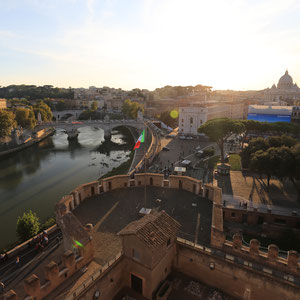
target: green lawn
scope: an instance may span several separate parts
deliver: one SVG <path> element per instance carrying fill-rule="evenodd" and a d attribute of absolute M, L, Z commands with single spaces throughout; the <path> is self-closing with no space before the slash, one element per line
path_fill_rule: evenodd
<path fill-rule="evenodd" d="M 241 169 L 241 159 L 240 155 L 236 154 L 230 154 L 229 161 L 230 166 L 231 164 L 231 170 L 238 171 L 242 170 Z"/>
<path fill-rule="evenodd" d="M 239 155 L 237 154 L 230 154 L 229 160 L 228 162 L 231 166 L 231 170 L 237 171 L 241 170 L 241 159 Z M 211 168 L 217 169 L 216 168 L 218 163 L 220 163 L 220 157 L 221 156 L 217 155 L 210 158 L 209 158 L 208 162 L 208 166 Z M 201 168 L 202 167 L 204 166 L 204 162 L 202 162 L 199 164 Z"/>

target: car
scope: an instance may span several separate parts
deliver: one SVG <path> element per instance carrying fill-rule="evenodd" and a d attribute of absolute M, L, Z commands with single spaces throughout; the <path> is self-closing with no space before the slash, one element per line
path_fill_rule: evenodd
<path fill-rule="evenodd" d="M 162 150 L 166 151 L 170 151 L 170 148 L 166 147 L 163 147 Z"/>
<path fill-rule="evenodd" d="M 179 139 L 184 140 L 187 138 L 184 136 L 180 136 Z"/>
<path fill-rule="evenodd" d="M 193 140 L 193 137 L 189 136 L 187 137 L 186 138 L 186 139 L 191 140 Z"/>

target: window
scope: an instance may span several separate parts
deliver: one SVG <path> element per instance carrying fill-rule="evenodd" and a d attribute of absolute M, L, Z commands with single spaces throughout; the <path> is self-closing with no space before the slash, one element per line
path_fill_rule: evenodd
<path fill-rule="evenodd" d="M 193 124 L 193 117 L 191 117 L 190 120 L 190 124 Z"/>
<path fill-rule="evenodd" d="M 135 249 L 132 250 L 132 255 L 134 259 L 139 260 L 140 260 L 140 256 L 139 252 Z"/>
<path fill-rule="evenodd" d="M 204 121 L 200 120 L 200 124 L 204 123 L 202 122 Z"/>
<path fill-rule="evenodd" d="M 184 119 L 182 119 L 182 123 L 184 123 Z"/>
<path fill-rule="evenodd" d="M 231 217 L 235 217 L 235 212 L 232 212 L 231 215 Z"/>

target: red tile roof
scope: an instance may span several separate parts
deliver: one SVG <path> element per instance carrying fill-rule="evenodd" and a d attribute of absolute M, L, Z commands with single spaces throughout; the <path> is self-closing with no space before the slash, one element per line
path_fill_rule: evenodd
<path fill-rule="evenodd" d="M 155 212 L 145 216 L 139 220 L 130 223 L 117 234 L 120 235 L 129 235 L 133 234 L 135 235 L 150 248 L 157 248 L 167 241 L 169 239 L 176 236 L 177 232 L 181 225 L 164 211 L 160 212 Z"/>

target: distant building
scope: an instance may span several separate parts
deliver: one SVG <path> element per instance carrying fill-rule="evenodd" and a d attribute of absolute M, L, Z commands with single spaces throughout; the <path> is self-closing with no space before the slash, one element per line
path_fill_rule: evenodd
<path fill-rule="evenodd" d="M 250 120 L 254 120 L 264 122 L 291 122 L 292 108 L 292 106 L 282 106 L 254 105 L 250 105 L 248 111 L 248 119 Z"/>
<path fill-rule="evenodd" d="M 0 99 L 0 111 L 2 109 L 6 109 L 7 107 L 7 100 L 5 99 Z"/>
<path fill-rule="evenodd" d="M 196 135 L 199 127 L 208 121 L 215 118 L 245 119 L 247 115 L 247 104 L 243 102 L 224 102 L 218 105 L 200 104 L 194 103 L 189 106 L 181 107 L 179 109 L 179 133 L 187 134 Z"/>
<path fill-rule="evenodd" d="M 294 123 L 299 123 L 300 125 L 300 106 L 293 106 L 292 111 L 291 118 L 291 122 Z"/>
<path fill-rule="evenodd" d="M 296 102 L 300 101 L 300 89 L 295 82 L 294 84 L 292 77 L 288 74 L 287 70 L 284 75 L 279 79 L 277 86 L 274 83 L 270 90 L 269 88 L 265 90 L 265 100 L 272 102 L 287 101 L 292 105 Z"/>

